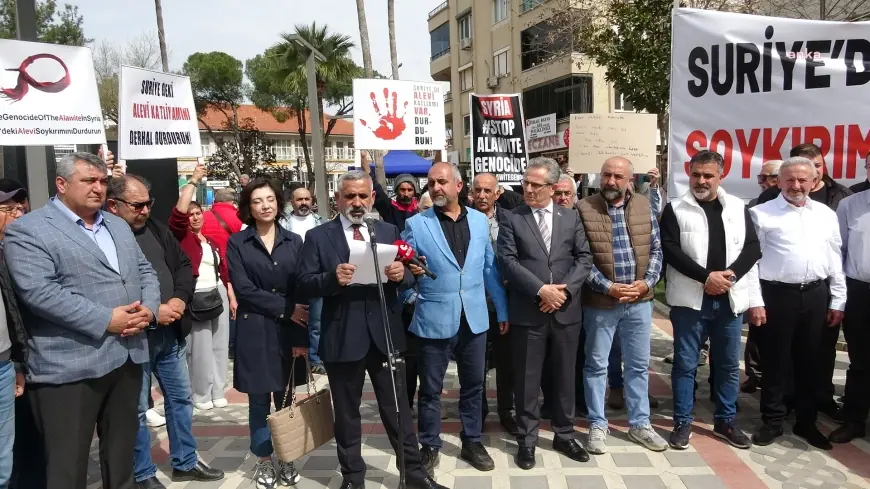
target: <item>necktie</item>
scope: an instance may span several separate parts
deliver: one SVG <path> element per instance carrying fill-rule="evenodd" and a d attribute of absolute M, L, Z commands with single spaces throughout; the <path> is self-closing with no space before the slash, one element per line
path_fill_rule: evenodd
<path fill-rule="evenodd" d="M 353 239 L 359 241 L 365 241 L 363 236 L 360 230 L 361 225 L 357 224 L 352 224 L 353 230 Z"/>
<path fill-rule="evenodd" d="M 547 251 L 549 254 L 551 242 L 550 244 L 551 237 L 549 227 L 546 220 L 547 209 L 540 209 L 537 211 L 538 215 L 538 224 L 539 230 Z"/>

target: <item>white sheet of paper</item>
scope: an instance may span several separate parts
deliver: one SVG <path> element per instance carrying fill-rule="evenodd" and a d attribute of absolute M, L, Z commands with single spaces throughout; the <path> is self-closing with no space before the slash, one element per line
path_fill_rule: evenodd
<path fill-rule="evenodd" d="M 352 277 L 351 284 L 360 284 L 364 285 L 377 283 L 371 246 L 369 242 L 357 241 L 349 241 L 350 254 L 349 255 L 349 263 L 357 267 Z M 388 282 L 384 269 L 396 259 L 398 247 L 393 245 L 378 243 L 377 247 L 381 278 L 383 282 Z"/>

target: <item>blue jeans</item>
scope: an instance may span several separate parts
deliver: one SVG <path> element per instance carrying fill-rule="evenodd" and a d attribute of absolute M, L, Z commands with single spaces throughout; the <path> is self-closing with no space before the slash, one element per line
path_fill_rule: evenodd
<path fill-rule="evenodd" d="M 273 452 L 273 448 L 270 431 L 267 422 L 267 418 L 270 413 L 270 397 L 274 400 L 275 409 L 278 410 L 283 407 L 282 404 L 284 395 L 284 391 L 278 391 L 271 394 L 248 394 L 249 406 L 250 451 L 257 457 L 267 457 L 271 456 Z"/>
<path fill-rule="evenodd" d="M 604 403 L 610 354 L 615 335 L 619 337 L 624 367 L 625 389 L 625 400 L 630 428 L 650 425 L 650 412 L 648 394 L 648 389 L 652 304 L 648 301 L 634 304 L 618 304 L 612 309 L 584 308 L 583 318 L 586 337 L 585 393 L 589 413 L 588 418 L 589 424 L 606 427 L 608 423 L 604 411 Z"/>
<path fill-rule="evenodd" d="M 419 440 L 422 445 L 438 449 L 442 447 L 441 432 L 441 394 L 445 374 L 452 352 L 457 365 L 460 384 L 459 415 L 462 427 L 460 436 L 463 443 L 481 442 L 482 420 L 482 401 L 487 333 L 474 334 L 470 329 L 463 314 L 460 321 L 460 329 L 454 337 L 447 339 L 419 338 L 420 348 L 418 362 L 420 381 L 418 409 Z"/>
<path fill-rule="evenodd" d="M 742 316 L 733 314 L 728 297 L 724 295 L 719 299 L 705 295 L 700 311 L 684 307 L 672 307 L 670 314 L 674 335 L 674 361 L 671 374 L 674 403 L 674 420 L 676 424 L 693 422 L 693 418 L 691 414 L 694 402 L 694 385 L 701 347 L 706 336 L 710 338 L 711 367 L 714 371 L 712 388 L 716 399 L 715 421 L 730 423 L 735 417 L 739 383 L 739 357 L 741 342 Z"/>
<path fill-rule="evenodd" d="M 151 457 L 151 437 L 145 417 L 151 395 L 149 381 L 153 372 L 157 379 L 164 398 L 165 413 L 169 442 L 171 464 L 174 469 L 184 471 L 192 470 L 197 463 L 196 441 L 192 431 L 193 406 L 186 353 L 186 344 L 178 342 L 175 328 L 161 326 L 154 330 L 147 332 L 148 337 L 150 361 L 142 365 L 143 379 L 139 403 L 139 426 L 134 453 L 134 480 L 138 482 L 155 476 L 157 469 Z"/>
<path fill-rule="evenodd" d="M 624 382 L 622 370 L 622 354 L 618 335 L 614 336 L 608 361 L 608 385 L 611 390 L 624 388 Z"/>
<path fill-rule="evenodd" d="M 308 325 L 309 343 L 309 357 L 312 364 L 314 365 L 323 364 L 318 355 L 318 351 L 320 336 L 321 315 L 323 304 L 323 298 L 315 298 L 310 301 L 309 306 L 309 321 Z"/>
<path fill-rule="evenodd" d="M 15 379 L 16 375 L 13 363 L 9 361 L 2 361 L 0 365 L 0 489 L 8 489 L 13 466 L 13 447 L 15 439 Z M 42 470 L 42 467 L 34 467 L 33 470 Z"/>

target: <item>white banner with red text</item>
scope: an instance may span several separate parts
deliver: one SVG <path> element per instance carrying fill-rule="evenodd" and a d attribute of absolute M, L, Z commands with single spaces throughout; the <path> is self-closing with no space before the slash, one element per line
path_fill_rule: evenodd
<path fill-rule="evenodd" d="M 669 155 L 669 199 L 678 198 L 688 190 L 688 161 L 704 148 L 719 152 L 725 160 L 724 189 L 744 199 L 756 198 L 760 192 L 757 176 L 764 161 L 786 159 L 792 147 L 805 143 L 814 143 L 822 149 L 828 176 L 847 186 L 865 179 L 864 162 L 870 148 L 870 22 L 847 23 L 789 19 L 680 8 L 673 12 Z"/>
<path fill-rule="evenodd" d="M 106 142 L 101 108 L 90 48 L 0 39 L 0 146 L 38 146 L 62 144 L 102 144 Z"/>
<path fill-rule="evenodd" d="M 202 154 L 198 121 L 190 81 L 187 77 L 122 65 L 121 70 L 119 94 L 119 128 L 118 133 L 120 157 L 126 160 L 177 158 L 200 158 Z"/>
<path fill-rule="evenodd" d="M 353 79 L 354 112 L 354 143 L 356 148 L 367 150 L 446 150 L 446 127 L 444 111 L 444 89 L 440 82 L 421 82 L 385 79 Z"/>

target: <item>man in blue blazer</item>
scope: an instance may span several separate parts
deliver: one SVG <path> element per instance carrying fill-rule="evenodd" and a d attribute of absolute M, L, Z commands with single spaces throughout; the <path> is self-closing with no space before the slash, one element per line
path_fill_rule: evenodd
<path fill-rule="evenodd" d="M 454 352 L 461 384 L 459 408 L 462 427 L 462 443 L 461 458 L 480 471 L 494 470 L 494 464 L 481 442 L 485 356 L 489 318 L 486 297 L 487 291 L 494 303 L 501 333 L 507 333 L 507 301 L 491 242 L 487 216 L 460 203 L 459 193 L 463 186 L 459 170 L 453 164 L 441 162 L 433 165 L 428 174 L 428 188 L 434 203 L 433 208 L 408 220 L 402 236 L 425 260 L 437 279 L 426 278 L 419 267 L 410 268 L 418 276 L 416 308 L 410 331 L 420 338 L 419 365 L 420 385 L 418 419 L 424 466 L 431 474 L 437 465 L 442 444 L 440 436 L 441 405 L 440 400 L 444 377 L 451 356 Z"/>

